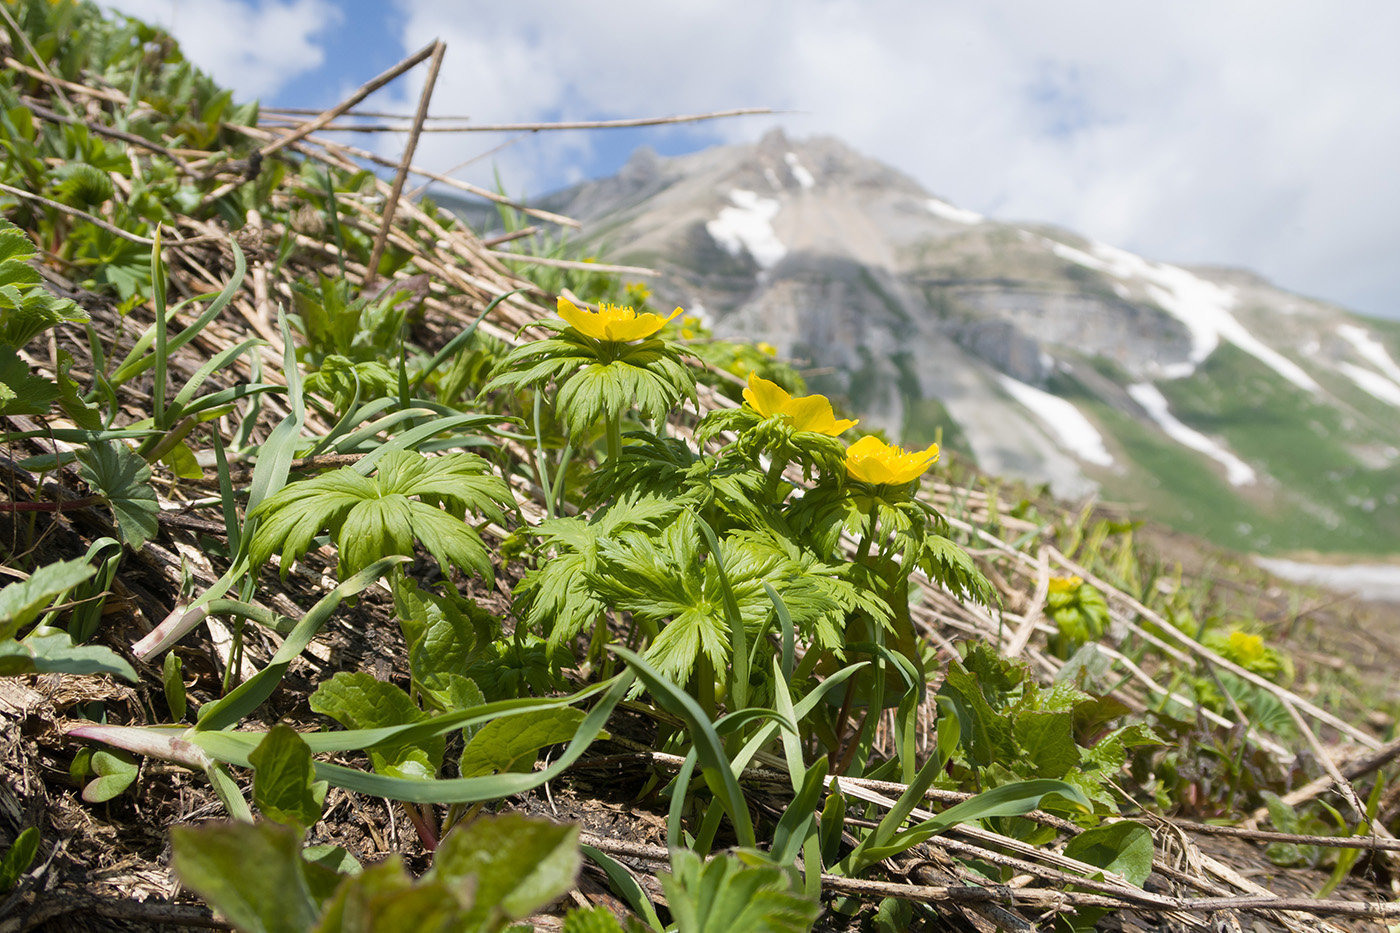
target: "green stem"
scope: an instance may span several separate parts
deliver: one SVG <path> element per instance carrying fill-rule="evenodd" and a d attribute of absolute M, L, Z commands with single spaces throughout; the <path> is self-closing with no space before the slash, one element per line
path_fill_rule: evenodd
<path fill-rule="evenodd" d="M 765 500 L 776 507 L 780 504 L 777 495 L 788 461 L 775 456 L 771 462 L 766 474 L 765 495 Z"/>
<path fill-rule="evenodd" d="M 621 413 L 608 416 L 606 428 L 606 437 L 608 461 L 609 465 L 615 464 L 621 453 L 622 448 Z"/>

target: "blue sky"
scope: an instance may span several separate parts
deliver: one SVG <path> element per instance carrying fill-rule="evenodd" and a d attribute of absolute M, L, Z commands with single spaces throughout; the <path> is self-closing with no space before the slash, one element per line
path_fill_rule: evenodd
<path fill-rule="evenodd" d="M 911 175 L 938 197 L 999 219 L 1051 222 L 1161 261 L 1246 266 L 1282 285 L 1369 313 L 1400 318 L 1400 187 L 1394 177 L 1400 149 L 1399 5 L 1387 0 L 1282 4 L 1269 0 L 1181 0 L 1154 4 L 1101 0 L 767 0 L 591 0 L 518 0 L 490 3 L 432 0 L 118 0 L 112 5 L 170 27 L 189 55 L 241 95 L 287 106 L 325 107 L 437 36 L 447 43 L 447 58 L 432 101 L 434 114 L 466 114 L 479 123 L 654 116 L 756 106 L 793 111 L 784 115 L 660 129 L 532 135 L 486 157 L 505 137 L 483 134 L 425 137 L 416 161 L 442 171 L 476 157 L 460 177 L 487 184 L 498 169 L 511 193 L 537 194 L 574 180 L 614 172 L 640 143 L 672 155 L 718 143 L 751 141 L 776 124 L 795 137 L 829 133 Z M 421 87 L 422 67 L 370 99 L 380 109 L 411 112 Z M 403 139 L 377 137 L 385 154 L 396 155 Z"/>

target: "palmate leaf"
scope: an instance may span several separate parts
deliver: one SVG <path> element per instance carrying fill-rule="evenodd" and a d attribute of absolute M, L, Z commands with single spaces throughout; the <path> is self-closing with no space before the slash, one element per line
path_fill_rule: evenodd
<path fill-rule="evenodd" d="M 657 497 L 645 496 L 625 500 L 595 514 L 592 519 L 568 518 L 545 521 L 536 528 L 541 558 L 538 568 L 528 572 L 515 590 L 516 606 L 529 626 L 545 633 L 552 649 L 569 642 L 606 607 L 598 595 L 586 582 L 587 575 L 597 569 L 599 542 L 615 538 L 626 531 L 644 527 L 659 528 L 673 518 L 679 509 L 679 504 Z"/>
<path fill-rule="evenodd" d="M 145 460 L 119 441 L 94 442 L 78 454 L 80 474 L 93 490 L 105 498 L 113 511 L 122 541 L 136 549 L 157 533 L 159 504 L 151 481 L 151 471 Z"/>
<path fill-rule="evenodd" d="M 286 486 L 260 504 L 249 516 L 260 519 L 250 544 L 250 561 L 260 567 L 275 552 L 282 557 L 282 575 L 309 549 L 315 536 L 328 530 L 339 548 L 339 574 L 347 577 L 385 555 L 412 555 L 415 538 L 433 555 L 444 569 L 453 565 L 492 580 L 491 557 L 474 529 L 463 520 L 468 511 L 497 522 L 503 518 L 501 506 L 511 501 L 510 490 L 480 457 L 460 452 L 430 459 L 411 451 L 393 450 L 380 459 L 378 476 L 365 478 L 349 466 Z"/>
<path fill-rule="evenodd" d="M 27 263 L 37 254 L 34 245 L 20 229 L 0 217 L 0 345 L 19 349 L 47 329 L 61 323 L 86 321 L 89 317 L 73 301 L 52 295 L 41 286 L 43 280 L 37 271 Z"/>
<path fill-rule="evenodd" d="M 575 443 L 601 418 L 617 419 L 634 405 L 647 420 L 663 418 L 684 398 L 696 405 L 695 382 L 689 367 L 682 362 L 679 347 L 657 337 L 633 343 L 613 343 L 591 339 L 556 321 L 542 323 L 561 332 L 556 336 L 524 345 L 508 354 L 483 392 L 540 386 L 554 381 L 559 387 L 556 409 Z"/>
<path fill-rule="evenodd" d="M 10 346 L 0 346 L 0 415 L 41 415 L 47 412 L 53 400 L 59 396 L 59 388 L 54 382 L 34 374 L 27 365 Z"/>

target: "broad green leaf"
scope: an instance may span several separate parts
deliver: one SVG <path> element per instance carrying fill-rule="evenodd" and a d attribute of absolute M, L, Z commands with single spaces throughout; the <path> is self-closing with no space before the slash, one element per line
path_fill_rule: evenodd
<path fill-rule="evenodd" d="M 125 660 L 108 648 L 88 645 L 74 646 L 68 634 L 61 630 L 38 628 L 21 641 L 0 641 L 0 676 L 13 676 L 35 673 L 113 674 L 133 682 L 137 680 L 136 672 Z"/>
<path fill-rule="evenodd" d="M 1069 711 L 1032 711 L 1018 712 L 1014 717 L 1015 738 L 1025 758 L 1033 769 L 1030 773 L 1049 778 L 1061 778 L 1080 762 L 1080 753 L 1072 733 L 1073 714 Z"/>
<path fill-rule="evenodd" d="M 96 568 L 80 558 L 40 566 L 25 580 L 11 583 L 0 589 L 0 641 L 13 638 L 20 629 L 37 619 L 56 597 L 88 579 L 96 572 Z"/>
<path fill-rule="evenodd" d="M 329 680 L 321 683 L 308 702 L 313 710 L 332 717 L 349 729 L 368 729 L 420 722 L 428 718 L 402 688 L 362 672 L 339 672 Z M 445 750 L 445 739 L 439 735 L 415 741 L 379 743 L 366 748 L 375 772 L 399 778 L 430 780 L 437 776 Z"/>
<path fill-rule="evenodd" d="M 296 826 L 303 829 L 311 827 L 320 819 L 328 787 L 326 781 L 315 781 L 315 771 L 309 748 L 297 732 L 287 725 L 279 723 L 272 728 L 249 757 L 254 767 L 253 801 L 265 817 L 276 822 Z"/>
<path fill-rule="evenodd" d="M 802 892 L 791 871 L 766 862 L 762 853 L 742 850 L 738 853 L 726 852 L 706 862 L 690 850 L 673 850 L 671 871 L 658 874 L 678 933 L 736 933 L 741 930 L 756 933 L 806 933 L 821 912 L 821 903 Z"/>
<path fill-rule="evenodd" d="M 113 511 L 123 542 L 135 549 L 158 532 L 157 516 L 159 507 L 155 491 L 150 482 L 150 468 L 143 459 L 123 444 L 116 441 L 94 442 L 78 454 L 80 475 L 95 491 L 106 499 Z"/>
<path fill-rule="evenodd" d="M 425 879 L 451 883 L 474 877 L 475 903 L 468 916 L 477 924 L 522 919 L 549 905 L 572 888 L 581 865 L 577 825 L 563 825 L 514 813 L 481 817 L 449 834 L 439 847 Z"/>
<path fill-rule="evenodd" d="M 1140 887 L 1151 873 L 1154 850 L 1151 832 L 1143 825 L 1130 821 L 1121 821 L 1091 828 L 1076 836 L 1067 843 L 1064 850 L 1066 856 L 1118 874 L 1132 884 Z"/>
<path fill-rule="evenodd" d="M 297 829 L 270 822 L 255 823 L 208 823 L 195 827 L 176 826 L 171 829 L 172 866 L 180 881 L 198 894 L 242 933 L 305 933 L 313 927 L 319 913 L 301 871 L 301 834 Z"/>
<path fill-rule="evenodd" d="M 585 716 L 582 711 L 571 708 L 562 708 L 494 720 L 479 730 L 466 746 L 461 757 L 460 772 L 464 778 L 488 774 L 530 770 L 540 750 L 546 746 L 567 743 L 573 738 Z"/>
<path fill-rule="evenodd" d="M 89 765 L 96 778 L 86 785 L 82 793 L 83 799 L 90 803 L 104 802 L 114 798 L 126 790 L 137 778 L 139 767 L 133 756 L 126 752 L 101 749 L 92 752 Z"/>
<path fill-rule="evenodd" d="M 465 909 L 471 898 L 470 890 L 460 886 L 451 886 L 427 880 L 415 882 L 404 870 L 401 857 L 396 854 L 382 863 L 344 880 L 325 906 L 325 913 L 313 929 L 315 933 L 376 933 L 380 931 L 427 931 L 431 933 L 452 933 L 478 930 L 466 922 Z"/>
<path fill-rule="evenodd" d="M 8 893 L 29 868 L 37 852 L 40 836 L 38 828 L 31 826 L 20 832 L 0 861 L 0 894 Z"/>

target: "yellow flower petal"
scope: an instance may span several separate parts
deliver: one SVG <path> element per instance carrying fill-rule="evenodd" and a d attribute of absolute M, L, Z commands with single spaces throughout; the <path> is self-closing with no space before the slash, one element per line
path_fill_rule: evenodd
<path fill-rule="evenodd" d="M 1048 591 L 1052 593 L 1066 593 L 1074 591 L 1078 589 L 1082 583 L 1082 579 L 1077 576 L 1060 577 L 1052 576 L 1048 582 Z"/>
<path fill-rule="evenodd" d="M 921 476 L 939 457 L 939 448 L 935 443 L 922 451 L 908 452 L 897 446 L 888 445 L 873 436 L 865 436 L 850 446 L 846 453 L 847 474 L 853 479 L 873 485 L 906 485 Z"/>
<path fill-rule="evenodd" d="M 810 395 L 790 400 L 783 408 L 782 414 L 790 418 L 794 430 L 837 436 L 856 424 L 856 420 L 836 420 L 830 400 L 820 395 Z"/>
<path fill-rule="evenodd" d="M 742 393 L 745 401 L 761 415 L 767 418 L 780 414 L 784 405 L 791 401 L 791 395 L 775 383 L 751 372 L 748 379 L 748 387 Z"/>
<path fill-rule="evenodd" d="M 557 302 L 557 312 L 564 321 L 581 333 L 594 339 L 616 342 L 628 342 L 643 339 L 654 335 L 668 322 L 683 312 L 679 307 L 668 317 L 650 313 L 638 315 L 631 307 L 603 304 L 597 313 L 579 308 L 562 296 Z"/>
<path fill-rule="evenodd" d="M 830 401 L 826 397 L 816 394 L 794 398 L 777 384 L 750 372 L 747 387 L 743 392 L 743 399 L 764 418 L 785 417 L 795 430 L 837 436 L 858 422 L 854 420 L 836 420 Z"/>

